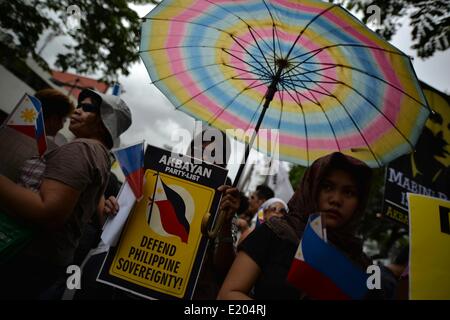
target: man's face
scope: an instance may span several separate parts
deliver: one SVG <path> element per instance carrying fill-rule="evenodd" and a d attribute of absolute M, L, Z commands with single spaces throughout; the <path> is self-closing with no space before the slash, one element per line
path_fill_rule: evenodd
<path fill-rule="evenodd" d="M 256 191 L 250 195 L 249 202 L 249 206 L 248 210 L 254 214 L 256 213 L 260 206 L 264 203 L 265 199 L 261 199 L 258 195 Z"/>
<path fill-rule="evenodd" d="M 99 125 L 101 125 L 101 121 L 98 115 L 98 109 L 90 97 L 87 97 L 79 104 L 70 118 L 70 122 L 69 129 L 76 137 L 83 138 L 88 138 L 92 136 L 95 131 L 96 133 L 99 129 Z"/>

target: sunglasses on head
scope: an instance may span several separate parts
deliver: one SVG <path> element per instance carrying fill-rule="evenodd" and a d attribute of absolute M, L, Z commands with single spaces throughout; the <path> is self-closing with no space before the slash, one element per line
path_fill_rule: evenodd
<path fill-rule="evenodd" d="M 80 108 L 85 112 L 91 112 L 95 113 L 99 111 L 99 106 L 95 104 L 87 103 L 81 103 L 77 105 L 77 109 Z"/>

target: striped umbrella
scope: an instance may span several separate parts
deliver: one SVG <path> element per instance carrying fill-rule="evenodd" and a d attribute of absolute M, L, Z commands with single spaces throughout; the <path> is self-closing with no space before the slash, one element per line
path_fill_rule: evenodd
<path fill-rule="evenodd" d="M 270 129 L 277 133 L 280 159 L 307 166 L 316 159 L 334 151 L 339 151 L 364 161 L 371 167 L 381 166 L 412 149 L 430 112 L 408 56 L 381 38 L 339 5 L 318 1 L 270 0 L 164 0 L 144 18 L 140 47 L 140 54 L 154 83 L 177 108 L 250 144 L 254 141 L 243 134 L 249 130 L 255 132 L 259 139 L 256 149 L 271 154 L 268 131 L 263 129 Z"/>

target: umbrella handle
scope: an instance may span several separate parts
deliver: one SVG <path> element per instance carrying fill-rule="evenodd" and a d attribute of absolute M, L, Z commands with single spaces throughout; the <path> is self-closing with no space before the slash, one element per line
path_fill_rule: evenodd
<path fill-rule="evenodd" d="M 203 235 L 211 239 L 213 239 L 217 237 L 225 221 L 226 215 L 227 217 L 227 212 L 224 210 L 220 210 L 218 214 L 217 220 L 216 220 L 212 230 L 208 230 L 208 226 L 211 215 L 208 211 L 202 219 L 201 226 L 201 231 Z"/>

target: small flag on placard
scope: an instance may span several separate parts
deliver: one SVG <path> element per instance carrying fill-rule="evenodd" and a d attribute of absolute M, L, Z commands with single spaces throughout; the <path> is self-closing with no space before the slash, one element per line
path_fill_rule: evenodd
<path fill-rule="evenodd" d="M 166 185 L 158 174 L 155 188 L 154 203 L 157 205 L 162 226 L 165 232 L 179 237 L 183 243 L 187 243 L 190 229 L 190 224 L 186 217 L 186 205 L 182 196 L 178 192 Z"/>
<path fill-rule="evenodd" d="M 144 163 L 144 141 L 137 144 L 129 146 L 122 148 L 114 149 L 113 152 L 115 155 L 126 178 L 126 179 L 132 190 L 135 196 L 138 201 L 140 200 L 143 194 Z"/>
<path fill-rule="evenodd" d="M 21 133 L 34 139 L 36 138 L 39 155 L 43 155 L 47 149 L 47 145 L 43 115 L 41 103 L 38 99 L 32 96 L 25 94 L 11 113 L 6 123 L 7 126 Z"/>

